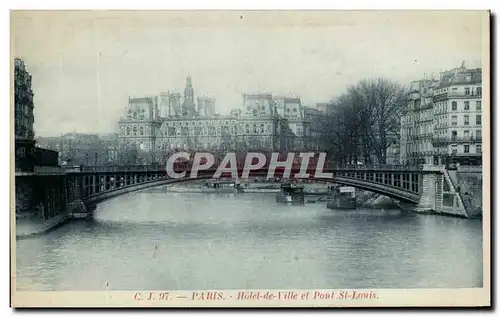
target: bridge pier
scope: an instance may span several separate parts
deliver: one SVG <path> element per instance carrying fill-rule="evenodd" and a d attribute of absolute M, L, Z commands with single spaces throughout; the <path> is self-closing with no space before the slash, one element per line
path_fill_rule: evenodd
<path fill-rule="evenodd" d="M 97 193 L 97 189 L 96 185 L 97 181 L 97 175 L 93 175 L 92 178 L 92 195 L 93 195 Z"/>
<path fill-rule="evenodd" d="M 87 192 L 91 187 L 85 187 L 86 178 L 88 182 L 88 177 L 86 176 L 82 179 L 68 175 L 66 181 L 66 186 L 67 190 L 66 195 L 67 196 L 66 211 L 68 215 L 68 218 L 84 218 L 88 217 L 88 213 L 82 199 L 82 192 Z M 82 181 L 84 185 L 84 189 L 81 186 Z"/>
<path fill-rule="evenodd" d="M 418 212 L 424 213 L 429 212 L 438 212 L 438 207 L 436 204 L 436 196 L 438 193 L 437 188 L 440 181 L 442 183 L 443 174 L 424 174 L 422 179 L 421 192 L 421 196 L 418 204 L 412 207 L 413 211 Z"/>

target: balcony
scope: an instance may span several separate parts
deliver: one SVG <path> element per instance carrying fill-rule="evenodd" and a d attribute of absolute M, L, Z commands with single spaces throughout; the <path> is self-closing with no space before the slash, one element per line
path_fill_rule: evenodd
<path fill-rule="evenodd" d="M 446 137 L 442 138 L 434 138 L 432 139 L 432 143 L 434 146 L 450 144 L 467 143 L 473 143 L 471 144 L 478 143 L 482 143 L 482 137 L 471 137 L 467 138 L 463 137 L 456 137 L 448 138 L 450 137 Z"/>
<path fill-rule="evenodd" d="M 452 98 L 459 99 L 478 99 L 482 98 L 482 93 L 478 94 L 477 93 L 473 93 L 465 94 L 465 92 L 446 92 L 448 93 L 444 93 L 438 94 L 433 96 L 433 100 L 436 101 L 440 101 Z"/>

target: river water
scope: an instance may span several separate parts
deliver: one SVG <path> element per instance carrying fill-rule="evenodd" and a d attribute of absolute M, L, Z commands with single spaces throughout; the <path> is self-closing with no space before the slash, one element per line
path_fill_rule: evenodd
<path fill-rule="evenodd" d="M 95 212 L 94 220 L 72 222 L 41 236 L 16 241 L 16 277 L 18 290 L 139 290 L 238 289 L 425 288 L 482 287 L 482 220 L 469 220 L 429 215 L 402 214 L 390 216 L 368 210 L 346 211 L 327 210 L 324 203 L 298 206 L 277 205 L 273 194 L 223 194 L 167 193 L 165 188 L 156 188 L 121 196 L 100 204 Z"/>

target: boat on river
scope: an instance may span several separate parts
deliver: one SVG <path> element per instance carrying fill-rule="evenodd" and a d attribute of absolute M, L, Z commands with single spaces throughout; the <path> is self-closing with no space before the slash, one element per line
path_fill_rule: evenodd
<path fill-rule="evenodd" d="M 216 179 L 205 182 L 200 188 L 201 192 L 212 193 L 238 193 L 242 192 L 242 189 L 239 183 L 239 182 L 232 180 L 223 180 Z"/>
<path fill-rule="evenodd" d="M 305 200 L 304 187 L 298 185 L 287 183 L 285 183 L 280 186 L 280 191 L 276 195 L 276 203 L 295 204 L 304 204 Z"/>
<path fill-rule="evenodd" d="M 356 195 L 355 188 L 350 186 L 332 186 L 330 189 L 330 193 L 327 199 L 327 208 L 330 209 L 352 209 L 350 210 L 356 209 Z"/>

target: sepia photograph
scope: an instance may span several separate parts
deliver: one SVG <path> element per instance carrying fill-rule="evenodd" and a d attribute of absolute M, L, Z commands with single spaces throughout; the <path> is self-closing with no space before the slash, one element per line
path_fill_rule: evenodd
<path fill-rule="evenodd" d="M 491 190 L 490 97 L 490 11 L 31 11 L 15 10 L 10 12 L 11 129 L 11 200 L 10 204 L 11 250 L 11 307 L 274 307 L 491 306 L 490 230 Z"/>

